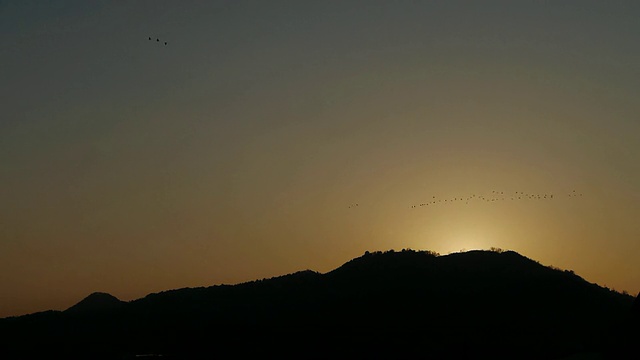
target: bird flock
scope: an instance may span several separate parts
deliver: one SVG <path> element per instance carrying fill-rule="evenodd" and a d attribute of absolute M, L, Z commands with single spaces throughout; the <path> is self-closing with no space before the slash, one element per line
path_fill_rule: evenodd
<path fill-rule="evenodd" d="M 438 204 L 447 204 L 460 203 L 464 202 L 466 206 L 474 202 L 488 202 L 505 201 L 528 200 L 553 200 L 555 195 L 550 193 L 538 194 L 528 193 L 516 191 L 517 192 L 509 194 L 502 191 L 497 191 L 493 190 L 491 194 L 486 196 L 473 194 L 465 196 L 459 196 L 451 198 L 439 198 L 435 196 L 428 200 L 420 203 L 411 205 L 410 208 L 414 209 L 419 207 L 434 206 Z M 565 196 L 571 197 L 578 197 L 584 195 L 574 190 Z M 168 41 L 161 41 L 159 38 L 155 38 L 155 42 L 161 44 L 168 45 Z M 348 208 L 356 208 L 360 205 L 357 203 L 348 204 Z M 153 42 L 153 37 L 149 36 L 148 40 Z"/>
<path fill-rule="evenodd" d="M 471 195 L 449 198 L 439 198 L 435 196 L 428 200 L 417 204 L 411 205 L 411 209 L 428 206 L 433 206 L 440 204 L 463 203 L 466 205 L 476 202 L 486 202 L 511 201 L 534 200 L 553 200 L 559 197 L 551 193 L 529 193 L 518 191 L 511 193 L 493 190 L 491 194 L 483 195 L 471 194 Z M 565 196 L 567 197 L 579 197 L 584 194 L 579 193 L 574 190 Z"/>
<path fill-rule="evenodd" d="M 156 38 L 156 42 L 158 43 L 162 43 L 161 42 L 159 38 Z M 169 44 L 168 43 L 167 41 L 163 41 L 163 42 L 165 46 Z M 148 37 L 148 40 L 151 41 L 153 40 L 152 37 Z"/>
<path fill-rule="evenodd" d="M 582 194 L 573 189 L 570 193 L 558 196 L 551 193 L 530 193 L 518 191 L 512 193 L 494 190 L 489 194 L 485 195 L 477 194 L 472 194 L 464 196 L 459 196 L 447 198 L 442 198 L 435 196 L 428 200 L 415 204 L 410 205 L 410 209 L 446 204 L 463 203 L 467 205 L 474 203 L 493 203 L 501 201 L 548 200 L 549 201 L 564 197 L 572 198 L 584 196 Z M 358 203 L 349 204 L 348 208 L 354 208 L 358 207 Z"/>

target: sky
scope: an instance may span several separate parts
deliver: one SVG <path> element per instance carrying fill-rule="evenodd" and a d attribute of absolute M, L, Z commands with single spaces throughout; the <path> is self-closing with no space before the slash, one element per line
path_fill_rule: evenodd
<path fill-rule="evenodd" d="M 635 294 L 640 290 L 640 86 L 640 1 L 291 1 L 0 1 L 0 317 L 69 307 L 94 291 L 107 292 L 125 301 L 167 289 L 237 283 L 309 269 L 325 273 L 368 251 L 410 248 L 445 253 L 494 247 L 514 250 L 541 263 L 573 270 L 588 281 Z"/>

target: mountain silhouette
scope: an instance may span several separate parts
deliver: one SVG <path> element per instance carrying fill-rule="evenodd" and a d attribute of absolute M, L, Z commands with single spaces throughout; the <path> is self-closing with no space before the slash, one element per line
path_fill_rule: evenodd
<path fill-rule="evenodd" d="M 125 303 L 115 297 L 107 293 L 94 292 L 78 303 L 64 311 L 70 313 L 97 313 L 116 309 Z"/>
<path fill-rule="evenodd" d="M 432 252 L 404 250 L 366 253 L 325 274 L 308 270 L 278 277 L 239 284 L 173 290 L 157 293 L 129 302 L 122 302 L 108 294 L 93 294 L 64 312 L 52 311 L 0 320 L 0 357 L 17 353 L 32 355 L 123 359 L 149 353 L 178 358 L 238 358 L 246 356 L 301 358 L 469 358 L 562 359 L 583 354 L 600 358 L 619 355 L 620 349 L 630 350 L 638 322 L 630 320 L 638 310 L 633 298 L 588 282 L 572 272 L 544 266 L 513 251 L 472 251 L 441 256 Z"/>

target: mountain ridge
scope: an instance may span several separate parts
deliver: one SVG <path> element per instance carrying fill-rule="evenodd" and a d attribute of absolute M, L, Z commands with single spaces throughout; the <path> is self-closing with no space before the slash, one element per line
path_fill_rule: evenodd
<path fill-rule="evenodd" d="M 511 250 L 496 249 L 492 250 L 472 250 L 441 255 L 436 252 L 425 250 L 418 250 L 404 249 L 400 251 L 393 250 L 381 251 L 367 251 L 362 255 L 349 260 L 335 269 L 323 273 L 308 269 L 286 274 L 274 276 L 270 278 L 257 279 L 233 284 L 217 284 L 206 286 L 177 288 L 164 290 L 148 294 L 140 298 L 127 301 L 120 300 L 111 294 L 104 292 L 93 292 L 75 304 L 64 310 L 45 310 L 27 314 L 4 317 L 0 319 L 18 318 L 26 316 L 31 316 L 44 313 L 73 312 L 79 309 L 91 311 L 93 306 L 100 308 L 99 302 L 123 304 L 131 303 L 151 297 L 191 290 L 249 286 L 267 281 L 282 281 L 292 277 L 298 277 L 302 275 L 323 276 L 334 274 L 357 265 L 365 260 L 369 260 L 376 256 L 417 255 L 421 260 L 435 258 L 466 257 L 477 254 L 485 254 L 511 256 L 528 263 L 529 266 L 538 266 L 552 271 L 561 272 L 580 281 L 607 291 L 608 288 L 592 283 L 569 270 L 563 270 L 553 266 L 547 266 Z M 636 301 L 634 307 L 640 309 L 640 301 Z M 623 295 L 614 290 L 608 290 Z"/>
<path fill-rule="evenodd" d="M 237 284 L 168 290 L 126 302 L 104 293 L 92 294 L 66 311 L 23 316 L 0 322 L 0 332 L 16 343 L 32 341 L 59 350 L 62 342 L 91 350 L 108 348 L 119 356 L 125 353 L 206 354 L 248 351 L 243 342 L 255 343 L 271 351 L 281 351 L 284 339 L 295 339 L 302 348 L 313 348 L 328 356 L 343 348 L 356 353 L 365 349 L 381 347 L 374 352 L 400 358 L 415 355 L 421 343 L 435 353 L 429 345 L 450 346 L 451 355 L 490 354 L 495 357 L 508 357 L 510 352 L 531 352 L 533 357 L 558 358 L 584 350 L 604 351 L 616 341 L 616 333 L 605 329 L 627 329 L 634 298 L 591 283 L 570 271 L 548 267 L 512 251 L 471 251 L 440 256 L 430 251 L 385 251 L 367 252 L 324 274 L 310 270 Z M 510 345 L 503 348 L 485 347 L 495 339 L 502 339 Z M 223 335 L 214 335 L 214 329 L 224 329 Z M 534 346 L 539 342 L 546 344 L 542 349 Z M 68 311 L 80 307 L 84 312 Z"/>

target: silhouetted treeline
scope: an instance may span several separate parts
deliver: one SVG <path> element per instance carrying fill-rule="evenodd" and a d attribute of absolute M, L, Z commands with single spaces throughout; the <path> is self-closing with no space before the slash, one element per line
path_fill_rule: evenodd
<path fill-rule="evenodd" d="M 132 302 L 122 302 L 107 294 L 93 294 L 65 312 L 47 312 L 0 320 L 0 357 L 21 353 L 22 357 L 37 355 L 95 358 L 125 358 L 143 354 L 159 354 L 181 358 L 239 358 L 245 356 L 300 358 L 526 358 L 555 359 L 582 353 L 595 353 L 605 357 L 618 355 L 637 339 L 639 305 L 633 305 L 633 297 L 617 293 L 588 282 L 571 272 L 552 269 L 513 252 L 496 249 L 492 251 L 472 251 L 441 256 L 433 252 L 405 250 L 367 253 L 326 274 L 307 270 L 284 276 L 240 284 L 173 290 L 150 295 Z"/>

